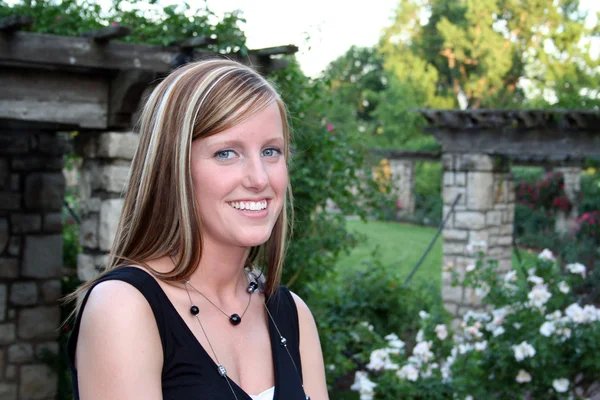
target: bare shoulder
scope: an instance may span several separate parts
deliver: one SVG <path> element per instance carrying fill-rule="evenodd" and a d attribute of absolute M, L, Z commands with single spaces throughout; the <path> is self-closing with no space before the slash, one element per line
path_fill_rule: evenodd
<path fill-rule="evenodd" d="M 308 306 L 299 296 L 292 292 L 290 292 L 296 304 L 298 310 L 298 314 L 300 335 L 300 354 L 303 366 L 302 373 L 305 391 L 313 399 L 328 399 L 323 357 L 317 327 L 314 318 Z"/>
<path fill-rule="evenodd" d="M 93 288 L 83 311 L 76 351 L 76 362 L 81 398 L 90 399 L 110 398 L 147 399 L 160 399 L 160 375 L 162 367 L 162 347 L 157 325 L 151 308 L 142 293 L 128 283 L 117 280 L 108 280 L 100 283 Z"/>

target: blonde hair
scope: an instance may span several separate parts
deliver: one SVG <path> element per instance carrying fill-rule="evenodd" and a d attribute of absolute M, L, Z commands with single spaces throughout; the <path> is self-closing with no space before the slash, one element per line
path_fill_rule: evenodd
<path fill-rule="evenodd" d="M 139 123 L 140 141 L 133 160 L 122 213 L 105 272 L 121 266 L 134 264 L 143 266 L 158 278 L 169 281 L 181 281 L 189 278 L 197 267 L 202 256 L 202 222 L 198 212 L 190 170 L 191 148 L 193 140 L 210 136 L 236 126 L 273 103 L 277 104 L 282 118 L 285 160 L 289 161 L 289 130 L 286 109 L 279 95 L 269 82 L 252 69 L 237 62 L 223 59 L 215 59 L 192 63 L 178 69 L 165 78 L 153 91 L 142 110 Z M 260 265 L 267 268 L 264 291 L 270 295 L 279 284 L 285 253 L 288 230 L 288 202 L 292 202 L 291 189 L 288 184 L 286 200 L 267 242 L 250 250 L 246 266 Z M 161 273 L 149 267 L 145 261 L 174 254 L 178 255 L 172 271 Z M 96 280 L 92 280 L 81 287 L 75 295 L 88 289 Z"/>

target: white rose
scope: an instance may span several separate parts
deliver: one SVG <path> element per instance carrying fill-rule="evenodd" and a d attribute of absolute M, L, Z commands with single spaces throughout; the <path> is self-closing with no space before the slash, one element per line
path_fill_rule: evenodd
<path fill-rule="evenodd" d="M 583 265 L 579 263 L 571 263 L 573 264 L 568 264 L 566 265 L 566 269 L 573 274 L 580 274 L 584 279 L 586 275 L 586 267 Z"/>
<path fill-rule="evenodd" d="M 556 260 L 552 252 L 548 249 L 544 249 L 538 256 L 539 259 L 547 260 L 552 262 L 556 261 Z"/>
<path fill-rule="evenodd" d="M 534 348 L 529 344 L 525 341 L 524 341 L 517 345 L 513 345 L 512 347 L 516 361 L 520 362 L 526 358 L 535 356 L 536 352 Z"/>
<path fill-rule="evenodd" d="M 541 325 L 540 330 L 540 334 L 541 334 L 546 337 L 550 337 L 556 330 L 556 327 L 553 322 L 547 321 Z"/>
<path fill-rule="evenodd" d="M 562 379 L 555 379 L 552 384 L 553 388 L 559 393 L 563 393 L 567 391 L 569 386 L 569 380 L 565 378 L 560 378 Z"/>
<path fill-rule="evenodd" d="M 363 371 L 356 371 L 355 376 L 355 380 L 353 384 L 350 389 L 354 391 L 358 391 L 360 394 L 360 400 L 372 400 L 375 394 L 374 389 L 377 385 L 368 378 L 368 374 Z"/>
<path fill-rule="evenodd" d="M 439 340 L 444 340 L 447 338 L 448 334 L 448 332 L 445 324 L 439 324 L 438 326 L 437 324 L 434 330 L 436 333 Z"/>
<path fill-rule="evenodd" d="M 576 303 L 571 304 L 573 305 L 568 306 L 565 310 L 565 315 L 573 322 L 578 324 L 587 322 L 586 321 L 586 316 L 583 309 Z"/>
<path fill-rule="evenodd" d="M 532 379 L 531 375 L 526 371 L 521 369 L 518 374 L 516 378 L 516 382 L 521 383 L 526 383 L 531 381 Z"/>
<path fill-rule="evenodd" d="M 415 381 L 417 380 L 419 375 L 419 371 L 416 367 L 411 364 L 407 364 L 397 371 L 397 376 L 401 379 L 406 379 L 414 382 Z"/>
<path fill-rule="evenodd" d="M 422 309 L 419 313 L 420 318 L 424 320 L 429 318 L 430 316 L 430 314 L 423 310 Z"/>
<path fill-rule="evenodd" d="M 560 291 L 565 294 L 569 293 L 570 289 L 569 285 L 564 281 L 562 281 L 558 283 L 559 292 Z"/>
<path fill-rule="evenodd" d="M 468 265 L 467 264 L 466 270 L 467 272 L 471 272 L 475 270 L 476 268 L 476 264 L 472 263 Z"/>
<path fill-rule="evenodd" d="M 528 294 L 528 297 L 532 306 L 540 308 L 550 299 L 552 295 L 547 289 L 547 285 L 543 284 L 536 284 L 531 290 Z"/>

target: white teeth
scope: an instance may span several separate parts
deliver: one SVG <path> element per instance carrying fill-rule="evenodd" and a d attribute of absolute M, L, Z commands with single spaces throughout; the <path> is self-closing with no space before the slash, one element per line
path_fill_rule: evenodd
<path fill-rule="evenodd" d="M 257 211 L 261 210 L 266 209 L 267 205 L 267 200 L 262 200 L 264 201 L 256 202 L 230 202 L 229 204 L 234 208 L 241 210 L 248 210 Z"/>

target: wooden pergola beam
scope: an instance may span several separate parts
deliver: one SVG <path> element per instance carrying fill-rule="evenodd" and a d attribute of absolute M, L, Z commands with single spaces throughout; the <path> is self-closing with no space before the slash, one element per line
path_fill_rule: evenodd
<path fill-rule="evenodd" d="M 260 57 L 266 56 L 279 55 L 287 55 L 294 54 L 298 51 L 298 47 L 294 45 L 285 45 L 283 46 L 279 46 L 260 49 L 251 50 L 250 52 Z"/>
<path fill-rule="evenodd" d="M 125 37 L 131 34 L 132 30 L 128 27 L 119 25 L 112 25 L 107 27 L 94 30 L 85 33 L 80 36 L 82 37 L 92 39 L 97 42 L 104 43 L 114 39 Z"/>
<path fill-rule="evenodd" d="M 180 48 L 187 49 L 202 47 L 206 46 L 210 44 L 216 44 L 218 40 L 205 36 L 201 36 L 199 37 L 195 37 L 191 38 L 181 41 L 171 43 L 172 46 L 176 46 Z"/>

